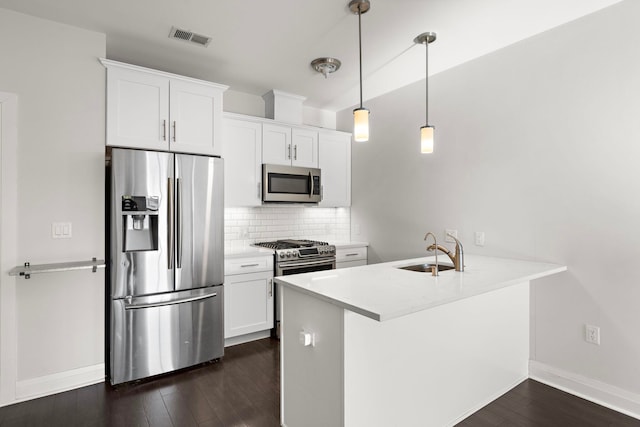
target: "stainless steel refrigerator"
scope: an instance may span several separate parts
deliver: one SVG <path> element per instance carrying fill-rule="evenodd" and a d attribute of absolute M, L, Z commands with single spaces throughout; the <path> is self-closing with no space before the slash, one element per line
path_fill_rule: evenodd
<path fill-rule="evenodd" d="M 224 344 L 223 323 L 223 160 L 213 157 L 114 148 L 111 152 L 110 174 L 109 253 L 109 329 L 107 346 L 110 362 L 107 372 L 112 385 L 172 371 L 222 357 Z"/>

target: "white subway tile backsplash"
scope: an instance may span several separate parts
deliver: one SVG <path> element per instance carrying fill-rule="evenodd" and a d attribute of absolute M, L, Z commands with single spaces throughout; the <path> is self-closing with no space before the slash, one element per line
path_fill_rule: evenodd
<path fill-rule="evenodd" d="M 259 241 L 263 241 L 288 238 L 301 238 L 333 242 L 350 240 L 350 208 L 323 208 L 296 206 L 278 207 L 265 206 L 252 208 L 226 208 L 224 213 L 225 223 L 225 250 L 241 249 Z"/>

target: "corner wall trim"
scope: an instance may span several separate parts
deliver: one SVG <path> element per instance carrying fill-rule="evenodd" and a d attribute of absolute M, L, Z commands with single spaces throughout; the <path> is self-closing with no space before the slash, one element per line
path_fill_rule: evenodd
<path fill-rule="evenodd" d="M 28 400 L 78 388 L 102 382 L 105 380 L 105 365 L 103 363 L 95 365 L 71 370 L 25 380 L 18 381 L 16 384 L 16 402 Z"/>
<path fill-rule="evenodd" d="M 635 418 L 640 419 L 640 395 L 609 384 L 547 365 L 543 363 L 531 360 L 529 363 L 529 377 L 532 379 L 603 406 Z"/>

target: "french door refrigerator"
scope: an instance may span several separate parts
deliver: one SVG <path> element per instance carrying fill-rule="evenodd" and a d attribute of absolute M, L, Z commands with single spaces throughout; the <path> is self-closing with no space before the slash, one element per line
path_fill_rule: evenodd
<path fill-rule="evenodd" d="M 108 348 L 110 363 L 107 371 L 111 384 L 118 384 L 172 371 L 222 357 L 224 344 L 223 323 L 223 160 L 214 157 L 114 148 L 111 152 L 110 179 L 110 240 L 109 291 Z"/>

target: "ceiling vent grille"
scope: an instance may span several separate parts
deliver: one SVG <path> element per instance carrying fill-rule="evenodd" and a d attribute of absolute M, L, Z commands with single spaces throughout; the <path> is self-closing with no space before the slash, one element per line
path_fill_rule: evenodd
<path fill-rule="evenodd" d="M 208 46 L 212 39 L 213 38 L 203 35 L 194 33 L 190 31 L 172 27 L 168 38 L 176 39 L 193 43 L 204 47 Z"/>

